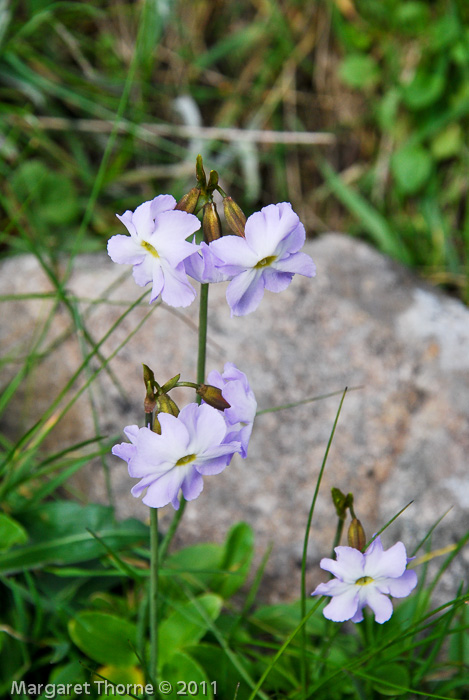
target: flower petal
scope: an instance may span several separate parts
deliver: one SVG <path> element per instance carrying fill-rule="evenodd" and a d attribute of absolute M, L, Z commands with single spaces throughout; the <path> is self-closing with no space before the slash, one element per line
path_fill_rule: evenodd
<path fill-rule="evenodd" d="M 277 259 L 272 265 L 275 270 L 292 274 L 301 274 L 307 277 L 314 277 L 316 274 L 316 267 L 310 256 L 302 252 L 298 252 L 286 257 Z"/>
<path fill-rule="evenodd" d="M 199 496 L 203 489 L 203 478 L 195 468 L 191 467 L 184 479 L 182 483 L 182 492 L 184 497 L 187 501 L 191 501 L 195 499 Z"/>
<path fill-rule="evenodd" d="M 226 293 L 226 297 L 231 310 L 231 316 L 240 316 L 250 313 L 256 309 L 260 303 L 264 295 L 264 284 L 261 270 L 253 270 L 249 269 L 236 276 L 229 284 Z"/>
<path fill-rule="evenodd" d="M 147 492 L 142 500 L 145 505 L 158 508 L 166 505 L 176 498 L 185 475 L 184 470 L 177 467 L 175 467 L 164 474 L 148 486 Z"/>
<path fill-rule="evenodd" d="M 272 204 L 262 208 L 260 212 L 256 212 L 249 217 L 246 222 L 245 231 L 246 241 L 251 248 L 256 251 L 258 257 L 257 261 L 269 256 L 276 254 L 278 247 L 283 239 L 289 235 L 299 225 L 299 219 L 296 213 L 293 211 L 290 203 L 284 202 L 277 204 Z"/>
<path fill-rule="evenodd" d="M 372 577 L 373 579 L 388 578 L 388 577 L 397 578 L 403 574 L 406 568 L 407 562 L 406 550 L 403 542 L 398 542 L 387 550 L 383 549 L 380 538 L 378 536 L 372 543 L 365 553 L 365 562 L 364 575 Z"/>
<path fill-rule="evenodd" d="M 406 570 L 399 578 L 390 578 L 377 581 L 377 588 L 383 593 L 389 594 L 394 597 L 398 598 L 407 597 L 417 584 L 417 575 L 415 571 L 411 570 Z"/>
<path fill-rule="evenodd" d="M 358 550 L 354 548 L 345 546 L 339 546 L 334 549 L 337 556 L 337 560 L 325 558 L 320 561 L 321 568 L 330 572 L 335 576 L 344 581 L 354 584 L 356 580 L 364 575 L 364 565 L 365 559 L 363 554 Z"/>
<path fill-rule="evenodd" d="M 136 240 L 130 236 L 119 234 L 110 238 L 107 245 L 107 251 L 113 262 L 120 264 L 130 264 L 134 265 L 139 263 L 145 258 L 145 252 L 141 245 Z"/>
<path fill-rule="evenodd" d="M 163 301 L 169 305 L 175 307 L 188 307 L 196 297 L 196 293 L 188 279 L 182 262 L 178 267 L 174 268 L 167 264 L 163 265 L 164 284 L 161 293 Z M 152 301 L 156 298 L 153 290 L 152 295 Z"/>
<path fill-rule="evenodd" d="M 328 605 L 324 608 L 323 613 L 326 618 L 336 622 L 342 622 L 351 619 L 356 614 L 358 606 L 359 598 L 358 593 L 354 587 L 349 587 L 347 590 L 340 594 L 333 597 Z"/>
<path fill-rule="evenodd" d="M 278 293 L 285 290 L 289 285 L 293 277 L 293 273 L 285 272 L 280 272 L 272 267 L 264 269 L 263 274 L 264 284 L 266 289 L 272 292 Z"/>
<path fill-rule="evenodd" d="M 371 584 L 362 587 L 361 596 L 361 600 L 367 604 L 374 612 L 376 622 L 381 624 L 389 620 L 392 615 L 393 609 L 392 604 L 389 598 L 378 591 L 375 585 Z"/>

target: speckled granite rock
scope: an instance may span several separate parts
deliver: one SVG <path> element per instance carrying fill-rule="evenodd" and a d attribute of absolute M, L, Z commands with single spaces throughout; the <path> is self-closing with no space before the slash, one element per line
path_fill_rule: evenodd
<path fill-rule="evenodd" d="M 449 545 L 468 530 L 469 482 L 469 310 L 455 300 L 442 295 L 366 245 L 332 233 L 307 244 L 306 250 L 317 263 L 318 276 L 311 280 L 297 276 L 289 288 L 279 295 L 267 293 L 258 310 L 249 316 L 231 319 L 224 295 L 226 284 L 211 286 L 209 302 L 209 344 L 207 370 L 222 368 L 225 361 L 232 361 L 249 376 L 260 409 L 341 390 L 346 386 L 361 388 L 348 393 L 331 450 L 312 527 L 308 586 L 312 588 L 322 577 L 316 565 L 321 556 L 328 556 L 336 524 L 329 496 L 331 485 L 355 493 L 356 511 L 370 535 L 413 498 L 414 503 L 383 536 L 385 547 L 402 537 L 410 551 L 443 513 L 453 506 L 434 536 L 435 547 Z M 340 399 L 339 395 L 285 411 L 258 416 L 246 461 L 236 457 L 223 475 L 205 478 L 205 488 L 198 500 L 188 505 L 178 536 L 178 544 L 222 539 L 231 525 L 243 518 L 255 529 L 258 560 L 270 542 L 274 544 L 262 591 L 272 600 L 297 597 L 303 534 L 312 494 Z M 124 318 L 100 349 L 107 358 L 132 331 L 136 333 L 108 365 L 121 384 L 122 394 L 104 371 L 93 385 L 101 435 L 120 435 L 124 425 L 141 422 L 141 362 L 151 366 L 162 383 L 180 371 L 185 379 L 195 379 L 197 304 L 184 311 L 157 306 L 140 330 L 136 328 L 150 309 L 145 301 Z M 47 328 L 47 317 L 53 307 L 50 299 L 3 301 L 0 339 L 6 355 L 16 360 L 29 348 L 45 326 L 47 330 L 37 349 L 47 355 L 37 363 L 3 420 L 10 435 L 28 427 L 64 386 L 82 360 L 78 334 L 61 337 L 70 327 L 70 314 L 62 304 L 54 311 L 51 325 Z M 85 317 L 86 329 L 98 341 L 142 290 L 134 285 L 129 268 L 115 265 L 104 255 L 78 257 L 68 289 L 80 298 L 80 310 L 89 309 Z M 51 289 L 33 257 L 4 261 L 0 278 L 0 294 L 23 294 Z M 88 394 L 84 393 L 47 439 L 57 449 L 95 435 Z M 124 461 L 108 458 L 118 515 L 147 518 L 147 508 L 129 494 L 131 484 Z M 74 483 L 90 500 L 106 498 L 101 466 L 95 463 L 76 477 Z M 463 551 L 442 580 L 442 586 L 450 593 L 468 570 L 469 558 Z M 162 529 L 171 520 L 171 506 L 161 510 Z M 6 379 L 18 368 L 13 361 L 2 370 Z M 187 392 L 177 395 L 181 404 L 193 398 Z M 95 356 L 89 365 L 93 371 L 101 361 Z M 105 293 L 107 302 L 89 305 Z"/>

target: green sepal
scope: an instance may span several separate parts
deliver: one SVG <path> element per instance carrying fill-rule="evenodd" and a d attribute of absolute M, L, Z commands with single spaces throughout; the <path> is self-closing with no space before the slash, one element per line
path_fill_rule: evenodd
<path fill-rule="evenodd" d="M 175 387 L 179 380 L 181 375 L 179 374 L 178 374 L 166 382 L 161 388 L 161 393 L 167 393 Z"/>

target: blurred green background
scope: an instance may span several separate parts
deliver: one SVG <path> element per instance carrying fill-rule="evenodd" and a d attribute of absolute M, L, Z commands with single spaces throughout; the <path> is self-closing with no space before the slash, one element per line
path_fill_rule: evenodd
<path fill-rule="evenodd" d="M 469 239 L 468 182 L 469 62 L 469 3 L 465 0 L 181 0 L 61 2 L 0 0 L 0 161 L 2 185 L 0 197 L 0 252 L 4 256 L 29 250 L 54 262 L 60 254 L 104 249 L 108 237 L 123 230 L 114 215 L 166 191 L 178 197 L 192 186 L 196 153 L 202 153 L 207 168 L 219 169 L 223 186 L 249 213 L 269 203 L 290 200 L 312 236 L 335 229 L 363 238 L 464 300 L 469 301 L 468 268 Z M 206 127 L 289 132 L 326 132 L 328 143 L 263 143 L 232 130 L 210 135 Z"/>

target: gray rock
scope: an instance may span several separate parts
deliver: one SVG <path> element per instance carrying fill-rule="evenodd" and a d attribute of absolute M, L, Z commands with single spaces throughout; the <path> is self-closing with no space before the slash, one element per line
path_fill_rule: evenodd
<path fill-rule="evenodd" d="M 413 503 L 382 536 L 385 547 L 401 538 L 411 552 L 439 517 L 453 507 L 433 535 L 433 548 L 452 544 L 468 530 L 469 478 L 466 461 L 469 450 L 469 310 L 458 301 L 443 295 L 366 245 L 334 233 L 308 243 L 305 249 L 317 263 L 318 275 L 312 280 L 296 276 L 288 289 L 280 294 L 267 293 L 257 311 L 246 317 L 232 319 L 225 298 L 225 284 L 211 286 L 209 297 L 209 338 L 207 370 L 220 369 L 230 360 L 247 374 L 261 409 L 353 388 L 347 394 L 326 467 L 310 535 L 308 589 L 325 577 L 316 565 L 322 556 L 329 556 L 337 520 L 329 497 L 332 485 L 354 493 L 356 510 L 369 536 L 413 499 Z M 236 457 L 222 475 L 206 478 L 203 494 L 187 507 L 177 537 L 177 546 L 206 540 L 222 541 L 231 525 L 242 519 L 252 524 L 255 532 L 258 562 L 270 542 L 274 543 L 261 594 L 273 601 L 298 597 L 301 555 L 307 515 L 340 398 L 339 394 L 295 408 L 257 416 L 247 460 Z M 44 446 L 55 451 L 100 433 L 121 442 L 123 426 L 142 422 L 141 362 L 148 364 L 162 383 L 180 371 L 184 380 L 195 380 L 197 303 L 183 311 L 152 305 L 144 301 L 125 317 L 99 349 L 107 359 L 132 332 L 137 331 L 108 364 L 113 376 L 103 371 L 91 386 L 99 427 L 93 424 L 90 393 L 85 391 L 47 437 Z M 51 298 L 3 301 L 1 343 L 10 362 L 4 367 L 4 377 L 13 376 L 21 360 L 37 340 L 39 356 L 9 407 L 5 428 L 10 436 L 20 435 L 50 404 L 81 363 L 86 342 L 72 327 L 70 314 L 63 304 L 55 307 Z M 67 289 L 78 301 L 88 333 L 98 341 L 143 291 L 134 284 L 128 267 L 114 265 L 104 253 L 77 258 Z M 0 278 L 0 295 L 48 292 L 52 287 L 32 256 L 4 261 Z M 148 517 L 148 508 L 130 495 L 131 481 L 124 462 L 111 456 L 107 457 L 118 516 Z M 102 466 L 97 460 L 74 477 L 72 488 L 90 500 L 107 499 Z M 467 553 L 461 552 L 441 581 L 441 590 L 451 596 L 469 568 Z M 172 507 L 161 510 L 160 521 L 163 530 L 172 519 Z M 194 399 L 190 391 L 179 390 L 175 398 L 181 405 Z M 101 360 L 95 355 L 88 371 L 99 369 Z M 72 387 L 75 392 L 87 375 L 84 371 Z M 136 330 L 151 308 L 151 316 Z"/>

